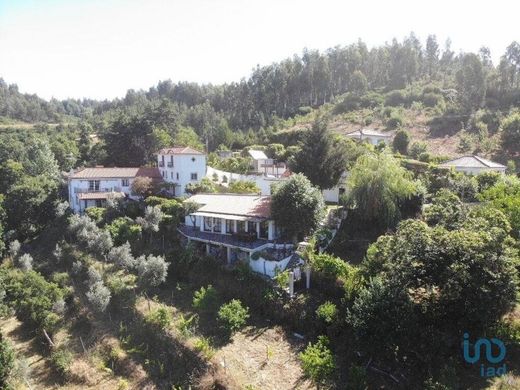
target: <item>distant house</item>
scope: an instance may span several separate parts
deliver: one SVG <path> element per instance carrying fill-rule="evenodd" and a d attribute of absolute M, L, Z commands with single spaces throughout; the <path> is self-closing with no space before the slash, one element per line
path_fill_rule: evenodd
<path fill-rule="evenodd" d="M 347 190 L 347 185 L 348 173 L 346 170 L 341 176 L 340 180 L 336 186 L 330 189 L 326 189 L 322 191 L 323 199 L 324 197 L 325 202 L 330 203 L 339 203 L 340 199 L 341 199 L 342 195 L 346 194 Z"/>
<path fill-rule="evenodd" d="M 458 172 L 462 172 L 467 174 L 476 175 L 484 172 L 488 172 L 492 171 L 501 173 L 505 173 L 506 169 L 506 166 L 475 155 L 470 155 L 466 156 L 463 156 L 446 162 L 439 165 L 442 167 L 451 168 Z"/>
<path fill-rule="evenodd" d="M 274 159 L 268 158 L 264 152 L 259 150 L 249 150 L 248 152 L 249 156 L 253 159 L 252 167 L 255 172 L 270 176 L 279 177 L 283 175 L 287 169 L 286 163 L 282 162 L 278 162 Z"/>
<path fill-rule="evenodd" d="M 95 167 L 93 168 L 84 168 L 71 173 L 68 177 L 68 181 L 69 203 L 72 210 L 76 213 L 82 213 L 89 207 L 103 207 L 109 198 L 116 198 L 127 197 L 133 199 L 137 198 L 131 193 L 131 186 L 136 177 L 147 177 L 157 181 L 161 181 L 161 175 L 158 168 L 117 168 Z"/>
<path fill-rule="evenodd" d="M 392 138 L 392 134 L 380 132 L 376 130 L 370 129 L 361 129 L 345 134 L 346 137 L 362 141 L 367 142 L 373 145 L 377 145 L 383 142 L 387 144 L 390 144 Z"/>
<path fill-rule="evenodd" d="M 185 189 L 187 184 L 199 182 L 206 174 L 206 154 L 189 147 L 173 147 L 160 150 L 157 154 L 157 160 L 160 173 L 164 181 L 172 184 L 172 195 L 177 196 L 182 196 L 186 194 Z"/>
<path fill-rule="evenodd" d="M 186 216 L 184 225 L 179 226 L 178 230 L 188 241 L 198 244 L 206 253 L 221 259 L 229 264 L 240 260 L 247 262 L 253 270 L 272 277 L 277 269 L 284 270 L 294 253 L 293 245 L 280 240 L 280 232 L 271 216 L 271 196 L 228 194 L 197 194 L 185 200 L 198 206 L 197 210 Z"/>

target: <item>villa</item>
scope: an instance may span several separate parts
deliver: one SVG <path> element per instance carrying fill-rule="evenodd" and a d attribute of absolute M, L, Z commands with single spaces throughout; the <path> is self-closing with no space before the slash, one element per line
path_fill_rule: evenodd
<path fill-rule="evenodd" d="M 147 177 L 157 182 L 162 180 L 160 172 L 157 168 L 120 168 L 94 167 L 92 168 L 83 168 L 73 172 L 68 175 L 68 183 L 69 203 L 73 212 L 78 213 L 83 213 L 88 207 L 104 207 L 108 199 L 113 198 L 121 198 L 126 197 L 130 199 L 134 199 L 138 198 L 132 193 L 132 184 L 137 177 Z"/>
<path fill-rule="evenodd" d="M 284 270 L 295 253 L 292 243 L 282 240 L 281 230 L 276 227 L 275 222 L 272 218 L 270 209 L 271 197 L 258 195 L 218 194 L 197 194 L 184 201 L 196 204 L 196 210 L 185 217 L 185 224 L 180 226 L 177 230 L 190 242 L 194 242 L 206 252 L 231 264 L 239 260 L 247 262 L 254 271 L 273 277 L 277 270 Z"/>

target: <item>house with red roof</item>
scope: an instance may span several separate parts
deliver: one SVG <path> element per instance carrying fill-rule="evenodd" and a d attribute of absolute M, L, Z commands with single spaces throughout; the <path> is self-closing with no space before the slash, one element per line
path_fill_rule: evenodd
<path fill-rule="evenodd" d="M 82 168 L 72 172 L 68 176 L 68 181 L 69 203 L 72 210 L 76 213 L 83 213 L 88 207 L 104 207 L 107 201 L 111 198 L 127 198 L 134 199 L 138 198 L 132 193 L 132 184 L 137 177 L 147 177 L 156 182 L 162 182 L 162 177 L 158 168 L 152 167 L 135 167 L 131 168 L 109 167 L 93 167 L 91 168 Z"/>
<path fill-rule="evenodd" d="M 160 173 L 163 180 L 171 185 L 171 194 L 174 196 L 182 196 L 186 194 L 186 186 L 191 183 L 196 183 L 206 176 L 206 154 L 190 147 L 173 147 L 160 150 L 157 154 L 157 162 Z"/>

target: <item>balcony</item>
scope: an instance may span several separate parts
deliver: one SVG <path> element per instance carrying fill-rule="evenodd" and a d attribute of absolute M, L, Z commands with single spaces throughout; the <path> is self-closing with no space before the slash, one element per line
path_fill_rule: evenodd
<path fill-rule="evenodd" d="M 167 165 L 168 168 L 173 168 L 174 165 L 173 162 L 168 162 Z"/>
<path fill-rule="evenodd" d="M 164 168 L 164 164 L 165 165 L 163 161 L 160 161 L 158 165 L 158 166 L 162 168 L 163 166 Z"/>
<path fill-rule="evenodd" d="M 232 234 L 231 235 L 211 232 L 200 231 L 200 227 L 194 227 L 181 225 L 178 229 L 181 234 L 191 239 L 223 245 L 232 246 L 252 250 L 257 249 L 269 243 L 269 241 L 265 239 L 258 239 L 255 234 L 242 233 Z"/>
<path fill-rule="evenodd" d="M 106 187 L 102 188 L 100 187 L 96 189 L 97 188 L 74 188 L 74 193 L 95 193 L 116 192 L 122 192 L 122 191 L 121 187 L 115 186 L 113 187 Z"/>

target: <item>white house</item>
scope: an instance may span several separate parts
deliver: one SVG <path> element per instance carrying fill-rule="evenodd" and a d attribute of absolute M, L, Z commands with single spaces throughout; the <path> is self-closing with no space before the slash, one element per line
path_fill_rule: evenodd
<path fill-rule="evenodd" d="M 201 180 L 206 174 L 206 154 L 189 147 L 174 147 L 162 149 L 158 152 L 157 157 L 158 165 L 160 173 L 164 181 L 172 184 L 173 196 L 182 196 L 186 194 L 185 189 L 187 184 L 191 183 L 195 183 Z"/>
<path fill-rule="evenodd" d="M 377 145 L 383 142 L 387 144 L 390 144 L 392 138 L 392 134 L 388 133 L 384 133 L 377 131 L 373 129 L 361 129 L 345 134 L 346 137 L 358 140 L 367 142 L 373 145 Z"/>
<path fill-rule="evenodd" d="M 240 260 L 247 262 L 254 271 L 273 277 L 277 269 L 281 271 L 285 269 L 294 254 L 294 248 L 291 243 L 282 241 L 280 233 L 271 217 L 270 205 L 271 201 L 271 196 L 230 194 L 197 194 L 184 201 L 198 205 L 198 209 L 185 217 L 185 224 L 180 226 L 177 230 L 190 242 L 194 242 L 203 247 L 206 253 L 222 259 L 230 264 Z"/>
<path fill-rule="evenodd" d="M 274 159 L 268 158 L 264 152 L 259 150 L 249 150 L 248 152 L 249 156 L 253 159 L 252 167 L 254 172 L 261 173 L 267 176 L 279 177 L 284 174 L 287 169 L 286 163 L 282 162 L 278 162 Z"/>
<path fill-rule="evenodd" d="M 131 186 L 136 177 L 147 177 L 157 181 L 161 181 L 161 174 L 157 168 L 116 168 L 95 167 L 93 168 L 83 168 L 69 174 L 68 179 L 68 183 L 69 203 L 72 210 L 76 213 L 82 213 L 87 207 L 102 207 L 110 197 L 116 198 L 121 197 L 135 198 L 131 191 Z"/>
<path fill-rule="evenodd" d="M 337 185 L 330 189 L 326 189 L 322 191 L 323 199 L 324 197 L 325 202 L 332 203 L 339 203 L 342 195 L 346 194 L 347 190 L 347 186 L 348 172 L 344 171 Z"/>
<path fill-rule="evenodd" d="M 506 166 L 483 158 L 478 156 L 472 155 L 464 156 L 446 162 L 440 165 L 440 167 L 451 168 L 458 172 L 461 172 L 472 175 L 477 175 L 484 172 L 488 172 L 492 171 L 494 172 L 505 173 L 506 169 Z"/>

